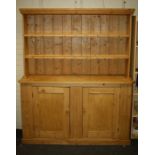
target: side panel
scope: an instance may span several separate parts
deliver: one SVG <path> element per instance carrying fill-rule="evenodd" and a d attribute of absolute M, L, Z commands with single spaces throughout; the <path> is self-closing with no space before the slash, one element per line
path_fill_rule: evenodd
<path fill-rule="evenodd" d="M 21 99 L 22 115 L 22 122 L 23 134 L 23 138 L 33 138 L 34 134 L 33 129 L 33 109 L 32 94 L 32 86 L 30 85 L 22 84 L 21 87 Z"/>
<path fill-rule="evenodd" d="M 131 98 L 132 88 L 129 84 L 128 86 L 121 86 L 120 92 L 120 96 L 119 111 L 119 138 L 122 140 L 126 139 L 130 139 L 130 131 L 131 127 L 130 129 L 131 123 Z"/>

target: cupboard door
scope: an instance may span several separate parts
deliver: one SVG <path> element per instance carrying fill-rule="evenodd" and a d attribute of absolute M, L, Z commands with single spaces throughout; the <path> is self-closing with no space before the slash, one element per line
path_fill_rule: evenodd
<path fill-rule="evenodd" d="M 119 88 L 84 88 L 83 107 L 83 136 L 86 138 L 117 138 L 118 118 L 119 114 L 118 110 L 119 106 Z"/>
<path fill-rule="evenodd" d="M 38 138 L 65 138 L 69 136 L 69 88 L 61 88 L 43 87 L 35 87 L 33 88 L 34 110 L 34 123 L 35 137 Z"/>

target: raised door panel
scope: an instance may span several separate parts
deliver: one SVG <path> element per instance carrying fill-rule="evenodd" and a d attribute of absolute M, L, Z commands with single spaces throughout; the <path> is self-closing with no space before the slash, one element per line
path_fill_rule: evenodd
<path fill-rule="evenodd" d="M 83 108 L 83 136 L 86 138 L 109 138 L 109 139 L 113 138 L 117 138 L 118 119 L 119 113 L 118 114 L 119 103 L 118 98 L 119 100 L 119 89 L 117 88 L 84 88 Z"/>
<path fill-rule="evenodd" d="M 33 88 L 34 100 L 34 121 L 35 137 L 40 138 L 65 138 L 69 136 L 69 88 L 60 88 L 42 87 L 35 87 Z"/>

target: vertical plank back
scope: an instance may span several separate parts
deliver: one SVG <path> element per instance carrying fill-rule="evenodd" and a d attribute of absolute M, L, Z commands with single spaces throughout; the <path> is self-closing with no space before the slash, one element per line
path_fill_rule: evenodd
<path fill-rule="evenodd" d="M 43 15 L 43 33 L 45 34 L 49 34 L 53 32 L 53 15 Z"/>
<path fill-rule="evenodd" d="M 29 35 L 34 34 L 41 36 L 35 37 L 25 37 L 25 48 L 26 54 L 35 55 L 52 55 L 64 57 L 64 59 L 53 58 L 47 59 L 30 59 L 25 61 L 28 69 L 27 70 L 28 74 L 35 75 L 88 75 L 125 75 L 129 76 L 130 63 L 130 59 L 99 59 L 93 58 L 94 56 L 111 55 L 115 55 L 128 54 L 130 57 L 130 52 L 131 38 L 125 37 L 119 37 L 119 35 L 130 35 L 131 31 L 131 19 L 129 15 L 86 15 L 82 14 L 80 15 L 76 14 L 68 15 L 70 14 L 63 15 L 59 15 L 56 14 L 52 15 L 26 15 L 24 19 L 26 24 L 24 33 Z M 71 56 L 76 58 L 69 59 L 65 59 L 66 56 Z M 54 35 L 46 37 L 41 35 L 48 35 L 49 33 Z M 78 57 L 83 57 L 83 56 L 87 58 L 76 59 Z M 118 37 L 111 37 L 111 35 L 115 35 Z"/>
<path fill-rule="evenodd" d="M 33 15 L 27 15 L 26 17 L 26 21 L 25 22 L 27 26 L 25 32 L 27 34 L 34 34 L 35 32 L 35 16 Z"/>

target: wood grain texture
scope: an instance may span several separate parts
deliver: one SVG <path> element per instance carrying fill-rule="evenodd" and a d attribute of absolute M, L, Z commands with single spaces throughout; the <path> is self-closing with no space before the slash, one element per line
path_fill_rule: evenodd
<path fill-rule="evenodd" d="M 33 15 L 27 15 L 25 18 L 25 29 L 26 27 L 25 32 L 27 34 L 34 34 L 35 32 L 35 16 Z"/>
<path fill-rule="evenodd" d="M 84 88 L 83 99 L 83 136 L 89 138 L 117 138 L 117 130 L 118 118 L 119 102 L 118 97 L 119 99 L 119 93 L 117 93 L 118 89 L 112 88 Z"/>
<path fill-rule="evenodd" d="M 21 99 L 22 115 L 22 120 L 23 134 L 23 138 L 33 138 L 34 136 L 34 131 L 33 133 L 34 129 L 33 126 L 34 122 L 33 121 L 33 108 L 32 93 L 32 87 L 33 86 L 29 85 L 22 84 L 21 87 Z"/>
<path fill-rule="evenodd" d="M 130 70 L 130 74 L 133 80 L 135 81 L 136 80 L 135 77 L 136 61 L 136 43 L 138 34 L 137 36 L 138 32 L 137 31 L 137 20 L 136 16 L 132 16 L 132 32 L 131 47 L 131 57 Z"/>
<path fill-rule="evenodd" d="M 48 34 L 53 32 L 53 27 L 54 23 L 53 25 L 54 20 L 53 19 L 53 15 L 44 15 L 43 18 L 43 32 L 44 34 Z"/>
<path fill-rule="evenodd" d="M 107 55 L 108 54 L 102 55 L 98 55 L 90 56 L 92 55 L 84 56 L 78 55 L 80 56 L 72 55 L 59 55 L 61 54 L 57 55 L 51 54 L 41 55 L 43 54 L 35 55 L 33 54 L 29 54 L 25 56 L 25 59 L 73 59 L 78 60 L 76 59 L 80 60 L 84 60 L 87 59 L 85 60 L 91 59 L 91 60 L 95 59 L 99 59 L 101 60 L 108 59 L 106 60 L 110 59 L 109 61 L 112 59 L 118 60 L 123 59 L 121 60 L 128 59 L 128 55 L 124 54 L 125 55 L 113 55 L 115 54 Z"/>
<path fill-rule="evenodd" d="M 104 8 L 105 9 L 99 8 L 21 8 L 20 11 L 22 14 L 133 14 L 134 10 L 135 9 L 128 9 L 116 8 L 118 9 L 114 8 L 106 8 L 108 9 Z"/>
<path fill-rule="evenodd" d="M 130 60 L 129 56 L 130 36 L 130 24 L 131 24 L 129 15 L 118 15 L 109 14 L 111 15 L 103 14 L 104 15 L 97 14 L 93 15 L 93 14 L 88 15 L 84 14 L 74 15 L 70 14 L 64 15 L 55 14 L 51 15 L 50 14 L 44 15 L 38 14 L 40 15 L 25 15 L 25 24 L 26 22 L 25 31 L 25 59 L 41 59 L 39 60 L 25 60 L 26 66 L 27 74 L 32 75 L 99 75 L 122 75 L 126 76 L 129 71 L 129 64 Z M 110 60 L 115 59 L 117 60 Z"/>
<path fill-rule="evenodd" d="M 130 129 L 131 121 L 131 103 L 132 99 L 131 95 L 132 91 L 132 87 L 130 86 L 121 86 L 120 92 L 121 96 L 120 94 L 119 110 L 119 138 L 122 139 L 129 139 L 130 137 L 130 131 L 131 127 Z"/>
<path fill-rule="evenodd" d="M 82 125 L 82 87 L 71 87 L 70 90 L 70 127 L 71 131 L 70 136 L 72 138 L 82 138 L 82 130 L 83 132 Z"/>
<path fill-rule="evenodd" d="M 75 85 L 73 84 L 82 85 L 86 86 L 84 85 L 90 86 L 88 85 L 94 84 L 98 85 L 99 84 L 103 86 L 105 85 L 103 84 L 109 84 L 116 85 L 127 84 L 131 85 L 132 83 L 132 82 L 131 78 L 127 78 L 122 76 L 90 76 L 89 75 L 85 76 L 69 76 L 65 75 L 67 76 L 30 76 L 26 77 L 26 76 L 22 78 L 19 82 L 21 83 L 38 84 L 42 83 L 43 84 L 68 84 L 70 86 Z"/>
<path fill-rule="evenodd" d="M 120 140 L 108 139 L 102 140 L 104 139 L 76 139 L 78 140 L 72 139 L 67 139 L 63 140 L 59 139 L 40 138 L 37 138 L 33 139 L 23 139 L 23 143 L 26 144 L 55 144 L 70 145 L 129 145 L 131 144 L 130 140 Z"/>
<path fill-rule="evenodd" d="M 47 137 L 54 138 L 61 138 L 68 137 L 69 135 L 69 89 L 67 88 L 61 88 L 43 87 L 34 87 L 33 90 L 34 97 L 33 101 L 34 107 L 34 127 L 35 135 L 36 137 L 45 138 L 49 138 Z"/>
<path fill-rule="evenodd" d="M 27 37 L 104 37 L 113 38 L 113 37 L 117 38 L 118 37 L 127 38 L 130 36 L 127 34 L 122 34 L 116 33 L 118 34 L 106 33 L 105 34 L 103 33 L 98 34 L 94 33 L 88 33 L 86 32 L 88 31 L 74 34 L 70 33 L 72 32 L 64 33 L 52 33 L 54 32 L 46 34 L 45 33 L 35 34 L 24 34 L 25 39 Z"/>
<path fill-rule="evenodd" d="M 128 53 L 129 57 L 127 65 L 127 70 L 126 68 L 127 73 L 126 74 L 129 78 L 130 74 L 130 69 L 131 59 L 130 61 L 131 53 L 131 40 L 132 26 L 132 16 L 129 16 L 128 25 L 128 32 L 130 35 L 129 41 L 128 44 Z"/>

